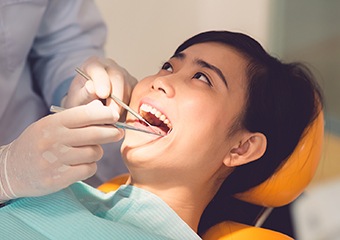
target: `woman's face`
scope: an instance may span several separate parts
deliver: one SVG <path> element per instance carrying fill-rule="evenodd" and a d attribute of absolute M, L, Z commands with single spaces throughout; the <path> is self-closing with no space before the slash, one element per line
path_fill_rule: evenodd
<path fill-rule="evenodd" d="M 169 127 L 169 133 L 163 137 L 132 131 L 127 131 L 122 148 L 122 153 L 127 165 L 131 172 L 138 170 L 150 173 L 160 173 L 161 177 L 181 181 L 186 179 L 189 173 L 195 181 L 210 176 L 223 166 L 223 158 L 229 154 L 232 147 L 238 144 L 238 134 L 228 137 L 228 132 L 235 120 L 244 108 L 246 89 L 246 82 L 245 71 L 247 62 L 236 50 L 220 43 L 201 43 L 189 47 L 179 54 L 174 56 L 162 66 L 161 70 L 156 74 L 145 78 L 138 83 L 133 92 L 130 105 L 152 124 L 159 125 L 158 129 L 166 133 Z M 127 122 L 134 125 L 148 128 L 128 113 Z"/>

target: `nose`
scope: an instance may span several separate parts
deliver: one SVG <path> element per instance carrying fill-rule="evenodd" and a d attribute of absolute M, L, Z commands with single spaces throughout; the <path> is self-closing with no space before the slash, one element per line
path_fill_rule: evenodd
<path fill-rule="evenodd" d="M 168 97 L 173 97 L 175 93 L 175 91 L 174 86 L 169 82 L 172 81 L 165 76 L 161 76 L 163 77 L 157 77 L 152 83 L 152 89 L 156 91 L 160 91 L 164 93 Z"/>

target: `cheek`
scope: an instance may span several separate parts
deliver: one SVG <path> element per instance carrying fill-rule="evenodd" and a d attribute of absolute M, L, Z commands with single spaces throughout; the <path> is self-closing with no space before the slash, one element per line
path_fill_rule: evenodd
<path fill-rule="evenodd" d="M 180 127 L 181 136 L 185 133 L 186 137 L 182 136 L 183 141 L 182 142 L 183 145 L 187 145 L 189 141 L 193 148 L 201 153 L 210 149 L 214 149 L 214 146 L 220 142 L 224 142 L 228 131 L 229 122 L 230 120 L 227 113 L 220 110 L 224 107 L 220 104 L 213 104 L 208 101 L 199 101 L 195 100 L 188 101 L 182 104 L 183 109 L 180 115 L 179 113 L 181 125 Z"/>
<path fill-rule="evenodd" d="M 222 104 L 220 100 L 215 101 L 210 98 L 206 98 L 199 96 L 195 96 L 197 97 L 190 98 L 190 100 L 183 101 L 179 103 L 180 107 L 180 111 L 179 115 L 180 119 L 180 122 L 185 124 L 189 127 L 199 129 L 203 128 L 208 130 L 213 133 L 213 132 L 218 130 L 214 126 L 219 125 L 216 127 L 223 127 L 228 121 L 228 112 L 226 111 L 226 107 Z"/>
<path fill-rule="evenodd" d="M 235 111 L 224 101 L 213 101 L 209 99 L 200 98 L 199 102 L 196 98 L 182 104 L 183 109 L 180 115 L 181 125 L 180 131 L 182 136 L 181 141 L 182 146 L 190 147 L 190 151 L 195 152 L 199 155 L 212 154 L 221 148 L 226 149 L 222 146 L 226 145 L 228 131 L 236 115 Z M 184 132 L 186 136 L 184 137 Z"/>
<path fill-rule="evenodd" d="M 133 93 L 132 96 L 135 95 L 137 95 L 144 91 L 146 90 L 144 89 L 148 89 L 149 85 L 150 85 L 151 81 L 149 78 L 145 78 L 141 80 L 137 83 L 132 92 Z"/>

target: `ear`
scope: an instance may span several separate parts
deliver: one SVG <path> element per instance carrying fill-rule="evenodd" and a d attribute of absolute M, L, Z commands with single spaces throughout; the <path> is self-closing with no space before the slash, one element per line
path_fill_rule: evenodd
<path fill-rule="evenodd" d="M 267 140 L 264 134 L 260 133 L 246 133 L 243 137 L 241 142 L 237 145 L 233 147 L 225 158 L 223 162 L 228 167 L 234 167 L 242 165 L 256 160 L 260 158 L 264 153 L 266 149 L 267 144 Z"/>

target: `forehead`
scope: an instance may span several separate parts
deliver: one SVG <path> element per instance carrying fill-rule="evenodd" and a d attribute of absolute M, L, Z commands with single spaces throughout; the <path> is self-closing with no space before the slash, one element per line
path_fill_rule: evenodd
<path fill-rule="evenodd" d="M 214 42 L 208 42 L 204 43 L 201 43 L 195 44 L 182 51 L 193 56 L 197 55 L 206 60 L 210 60 L 219 64 L 221 64 L 221 66 L 234 62 L 234 64 L 245 64 L 247 61 L 243 54 L 236 49 L 231 46 L 222 43 Z"/>

